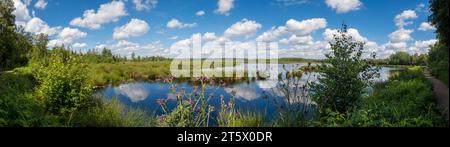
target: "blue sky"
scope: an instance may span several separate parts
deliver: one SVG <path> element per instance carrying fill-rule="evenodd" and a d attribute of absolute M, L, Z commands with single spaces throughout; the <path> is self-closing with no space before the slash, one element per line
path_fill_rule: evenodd
<path fill-rule="evenodd" d="M 359 41 L 367 42 L 367 52 L 375 52 L 382 58 L 397 51 L 405 51 L 411 53 L 427 53 L 428 46 L 436 42 L 434 31 L 435 28 L 426 22 L 429 14 L 428 9 L 428 0 L 348 0 L 344 1 L 334 0 L 117 0 L 113 1 L 109 0 L 14 0 L 16 8 L 15 14 L 17 18 L 16 24 L 24 26 L 26 31 L 34 33 L 48 33 L 51 39 L 49 47 L 62 44 L 70 46 L 75 50 L 85 51 L 89 49 L 107 47 L 112 49 L 114 53 L 128 56 L 133 52 L 143 56 L 149 56 L 156 55 L 169 56 L 169 50 L 173 48 L 181 48 L 188 46 L 187 42 L 195 35 L 200 35 L 205 39 L 207 33 L 210 38 L 209 42 L 219 42 L 225 40 L 238 43 L 246 43 L 261 40 L 265 32 L 272 39 L 264 39 L 274 42 L 280 42 L 280 57 L 323 58 L 323 54 L 329 51 L 327 36 L 333 33 L 344 22 L 353 30 L 350 34 Z M 278 29 L 280 33 L 274 36 L 273 31 Z M 196 15 L 200 11 L 205 12 L 201 15 Z M 91 15 L 83 16 L 86 12 Z"/>

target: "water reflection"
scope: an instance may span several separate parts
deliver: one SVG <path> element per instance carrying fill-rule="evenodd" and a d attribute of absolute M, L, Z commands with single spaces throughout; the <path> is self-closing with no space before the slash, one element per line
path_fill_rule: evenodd
<path fill-rule="evenodd" d="M 145 87 L 146 86 L 141 83 L 130 83 L 128 84 L 124 84 L 119 86 L 115 88 L 114 89 L 117 95 L 118 94 L 128 97 L 134 103 L 142 101 L 148 98 L 150 93 L 150 90 L 145 88 Z"/>
<path fill-rule="evenodd" d="M 215 94 L 214 95 L 209 103 L 217 108 L 220 107 L 220 96 L 224 95 L 227 101 L 231 98 L 231 93 L 234 91 L 236 99 L 236 106 L 238 109 L 267 110 L 268 115 L 275 113 L 277 107 L 272 104 L 268 104 L 268 97 L 281 99 L 284 101 L 287 94 L 294 99 L 288 102 L 295 103 L 314 104 L 308 97 L 302 97 L 299 99 L 295 99 L 296 97 L 293 93 L 287 92 L 279 84 L 288 82 L 284 76 L 281 81 L 275 80 L 259 80 L 240 83 L 223 87 L 211 87 L 207 89 L 205 95 Z M 109 86 L 96 93 L 108 99 L 117 98 L 123 103 L 132 107 L 140 108 L 160 114 L 163 112 L 160 107 L 156 102 L 157 99 L 168 99 L 169 108 L 176 106 L 176 95 L 170 92 L 172 87 L 171 84 L 156 82 L 140 82 L 134 83 L 123 84 L 117 87 Z M 298 83 L 300 86 L 296 86 L 294 82 L 284 86 L 291 88 L 297 87 L 301 90 L 301 85 L 305 85 L 307 81 L 316 81 L 319 75 L 318 73 L 312 73 L 308 74 L 304 74 L 300 79 Z M 398 69 L 394 68 L 382 68 L 380 71 L 380 77 L 375 80 L 379 82 L 383 81 L 387 81 L 389 77 L 389 71 Z M 186 83 L 175 84 L 179 91 L 183 86 L 187 94 L 194 92 L 194 87 Z M 281 73 L 285 73 L 283 69 L 290 70 L 307 65 L 303 64 L 301 65 L 286 65 L 283 67 L 279 67 Z M 274 84 L 279 85 L 275 87 L 270 86 Z"/>
<path fill-rule="evenodd" d="M 241 83 L 243 84 L 240 84 L 224 88 L 227 93 L 231 95 L 231 94 L 234 90 L 235 94 L 235 96 L 238 100 L 239 99 L 247 101 L 251 101 L 261 97 L 261 95 L 257 89 L 257 87 L 253 86 L 249 86 L 249 85 L 245 83 Z"/>

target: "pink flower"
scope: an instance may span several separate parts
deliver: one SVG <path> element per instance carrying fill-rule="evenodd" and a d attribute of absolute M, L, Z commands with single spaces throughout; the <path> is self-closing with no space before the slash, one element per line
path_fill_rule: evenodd
<path fill-rule="evenodd" d="M 161 106 L 166 104 L 166 100 L 164 99 L 157 99 L 156 101 L 160 106 L 161 104 Z"/>

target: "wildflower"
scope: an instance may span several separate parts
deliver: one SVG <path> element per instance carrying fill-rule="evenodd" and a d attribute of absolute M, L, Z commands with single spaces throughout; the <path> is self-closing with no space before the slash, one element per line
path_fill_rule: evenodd
<path fill-rule="evenodd" d="M 219 82 L 222 87 L 226 86 L 226 84 L 223 80 L 219 80 L 221 81 Z"/>
<path fill-rule="evenodd" d="M 189 104 L 192 105 L 194 103 L 192 99 L 193 98 L 189 99 Z"/>
<path fill-rule="evenodd" d="M 157 99 L 156 102 L 160 105 L 162 106 L 166 104 L 166 100 L 164 99 Z"/>

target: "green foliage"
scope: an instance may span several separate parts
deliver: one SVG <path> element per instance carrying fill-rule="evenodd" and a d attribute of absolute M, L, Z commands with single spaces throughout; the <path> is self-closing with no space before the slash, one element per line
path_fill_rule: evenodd
<path fill-rule="evenodd" d="M 426 65 L 427 59 L 427 55 L 423 54 L 419 55 L 417 54 L 411 55 L 406 52 L 396 52 L 396 53 L 391 55 L 388 60 L 388 63 L 391 65 Z"/>
<path fill-rule="evenodd" d="M 448 42 L 449 28 L 448 24 L 449 14 L 448 6 L 449 4 L 449 0 L 430 0 L 430 9 L 432 13 L 429 17 L 429 21 L 438 29 L 436 31 L 439 41 L 436 45 L 432 46 L 429 52 L 429 56 L 428 60 L 430 69 L 432 74 L 439 79 L 448 85 L 448 81 L 449 61 L 448 62 L 449 57 Z"/>
<path fill-rule="evenodd" d="M 22 28 L 16 27 L 14 23 L 16 19 L 12 13 L 15 9 L 14 4 L 11 0 L 2 0 L 0 3 L 0 72 L 11 69 L 15 67 L 24 65 L 27 63 L 27 59 L 26 54 L 30 50 L 31 46 L 31 39 L 30 35 L 24 32 Z"/>
<path fill-rule="evenodd" d="M 448 50 L 448 46 L 444 44 L 439 43 L 433 46 L 432 45 L 429 55 L 429 65 L 432 75 L 444 82 L 448 87 L 449 79 L 448 81 L 449 75 L 448 76 L 449 71 Z"/>
<path fill-rule="evenodd" d="M 90 101 L 90 97 L 93 91 L 93 87 L 88 75 L 88 71 L 86 65 L 82 63 L 79 57 L 75 56 L 71 53 L 63 48 L 54 48 L 49 58 L 49 63 L 40 65 L 40 66 L 36 73 L 36 77 L 40 84 L 37 88 L 37 96 L 44 104 L 47 110 L 55 114 L 65 114 L 72 113 L 80 109 L 88 107 Z"/>
<path fill-rule="evenodd" d="M 152 127 L 156 126 L 156 119 L 148 114 L 144 111 L 136 109 L 128 108 L 119 101 L 116 98 L 109 102 L 104 101 L 99 98 L 97 104 L 89 108 L 78 113 L 74 116 L 74 120 L 72 121 L 71 125 L 82 127 Z"/>
<path fill-rule="evenodd" d="M 312 96 L 315 102 L 317 102 L 319 112 L 320 111 L 330 107 L 333 111 L 346 112 L 356 105 L 365 91 L 366 87 L 371 84 L 371 79 L 378 75 L 378 68 L 372 66 L 367 59 L 363 59 L 362 56 L 364 47 L 364 43 L 356 42 L 349 36 L 347 34 L 346 25 L 339 31 L 340 35 L 335 35 L 335 43 L 330 43 L 332 52 L 330 54 L 326 54 L 326 58 L 319 68 L 321 76 L 318 78 L 318 82 L 311 84 L 312 92 Z"/>
<path fill-rule="evenodd" d="M 36 81 L 30 72 L 29 68 L 23 68 L 13 72 L 6 72 L 0 75 L 0 95 L 0 126 L 30 127 L 35 126 L 58 126 L 60 121 L 58 117 L 46 114 L 44 107 L 35 99 L 33 90 L 36 84 Z"/>
<path fill-rule="evenodd" d="M 436 34 L 437 32 L 437 37 L 442 44 L 448 45 L 449 37 L 448 39 L 449 31 L 448 21 L 449 17 L 449 0 L 430 0 L 430 9 L 432 13 L 429 17 L 429 21 L 437 28 Z M 447 51 L 448 53 L 448 49 L 447 47 Z"/>
<path fill-rule="evenodd" d="M 126 82 L 144 80 L 154 80 L 157 78 L 167 77 L 170 73 L 169 67 L 171 62 L 165 61 L 155 61 L 153 62 L 130 62 L 114 63 L 116 64 L 109 63 L 89 64 L 89 69 L 91 73 L 89 74 L 94 80 L 94 84 L 96 85 L 117 84 L 122 82 Z"/>
<path fill-rule="evenodd" d="M 392 78 L 390 82 L 386 85 L 377 87 L 373 94 L 363 100 L 360 107 L 349 113 L 338 113 L 330 110 L 320 118 L 316 125 L 323 126 L 341 126 L 364 127 L 425 127 L 448 126 L 447 121 L 440 114 L 436 108 L 433 93 L 430 84 L 422 74 L 420 67 L 403 72 L 397 76 Z"/>
<path fill-rule="evenodd" d="M 159 99 L 158 102 L 166 114 L 160 116 L 160 126 L 167 127 L 208 127 L 210 124 L 211 114 L 214 110 L 214 107 L 208 104 L 210 99 L 211 99 L 212 95 L 207 96 L 205 95 L 207 79 L 208 78 L 202 77 L 197 80 L 200 81 L 200 88 L 196 87 L 192 93 L 186 93 L 185 89 L 181 89 L 181 91 L 177 91 L 175 85 L 172 85 L 172 88 L 171 92 L 176 95 L 177 105 L 175 109 L 171 110 L 167 109 L 166 103 L 167 99 Z M 174 80 L 170 78 L 166 80 L 170 83 Z"/>

